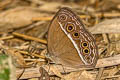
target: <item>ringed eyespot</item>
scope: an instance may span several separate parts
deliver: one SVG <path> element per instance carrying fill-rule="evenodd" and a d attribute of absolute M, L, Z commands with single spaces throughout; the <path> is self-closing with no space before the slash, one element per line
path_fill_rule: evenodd
<path fill-rule="evenodd" d="M 68 24 L 67 27 L 67 31 L 70 32 L 74 30 L 74 26 L 72 24 Z"/>
<path fill-rule="evenodd" d="M 74 32 L 76 33 L 73 33 L 73 37 L 79 37 L 79 33 L 78 32 Z"/>
<path fill-rule="evenodd" d="M 82 47 L 88 47 L 88 43 L 86 42 L 82 42 Z"/>
<path fill-rule="evenodd" d="M 89 49 L 88 48 L 84 48 L 83 51 L 84 54 L 89 54 Z"/>
<path fill-rule="evenodd" d="M 63 14 L 62 13 L 59 17 L 59 20 L 62 21 L 66 21 L 67 19 L 67 15 Z"/>

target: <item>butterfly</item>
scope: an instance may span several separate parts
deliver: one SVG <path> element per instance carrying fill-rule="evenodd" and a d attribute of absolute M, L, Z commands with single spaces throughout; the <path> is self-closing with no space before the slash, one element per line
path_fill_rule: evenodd
<path fill-rule="evenodd" d="M 55 63 L 60 64 L 71 67 L 76 68 L 94 68 L 97 62 L 98 58 L 98 49 L 94 38 L 92 34 L 86 30 L 85 26 L 81 20 L 71 9 L 67 7 L 63 7 L 58 11 L 52 20 L 49 26 L 48 35 L 48 51 L 51 58 Z"/>

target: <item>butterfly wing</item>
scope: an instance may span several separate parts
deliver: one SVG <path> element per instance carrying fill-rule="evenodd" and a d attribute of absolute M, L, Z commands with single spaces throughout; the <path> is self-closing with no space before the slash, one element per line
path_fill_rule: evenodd
<path fill-rule="evenodd" d="M 93 36 L 87 31 L 77 15 L 71 10 L 68 8 L 63 8 L 58 11 L 58 12 L 51 22 L 49 29 L 48 36 L 48 50 L 51 57 L 56 63 L 60 63 L 60 64 L 69 66 L 74 67 L 80 68 L 81 67 L 94 67 L 98 58 L 97 51 L 97 47 L 94 40 Z"/>

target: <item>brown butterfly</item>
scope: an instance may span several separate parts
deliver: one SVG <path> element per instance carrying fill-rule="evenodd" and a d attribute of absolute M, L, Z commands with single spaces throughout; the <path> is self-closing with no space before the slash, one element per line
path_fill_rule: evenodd
<path fill-rule="evenodd" d="M 56 14 L 52 20 L 49 27 L 48 36 L 48 48 L 49 54 L 52 60 L 56 62 L 57 64 L 61 64 L 67 66 L 69 66 L 75 68 L 91 68 L 95 67 L 96 63 L 98 59 L 98 50 L 94 39 L 91 33 L 86 30 L 81 20 L 80 19 L 71 9 L 64 7 L 65 8 L 61 8 Z"/>

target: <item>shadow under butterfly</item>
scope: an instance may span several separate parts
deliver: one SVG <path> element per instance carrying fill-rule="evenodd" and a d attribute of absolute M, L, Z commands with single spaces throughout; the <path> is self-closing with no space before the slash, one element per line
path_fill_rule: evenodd
<path fill-rule="evenodd" d="M 50 57 L 54 62 L 58 64 L 62 64 L 64 66 L 68 66 L 74 68 L 94 68 L 97 62 L 98 58 L 98 50 L 96 45 L 95 40 L 93 37 L 91 33 L 86 30 L 81 20 L 80 19 L 71 9 L 64 7 L 65 8 L 61 8 L 56 14 L 52 20 L 49 27 L 48 36 L 48 52 Z"/>

